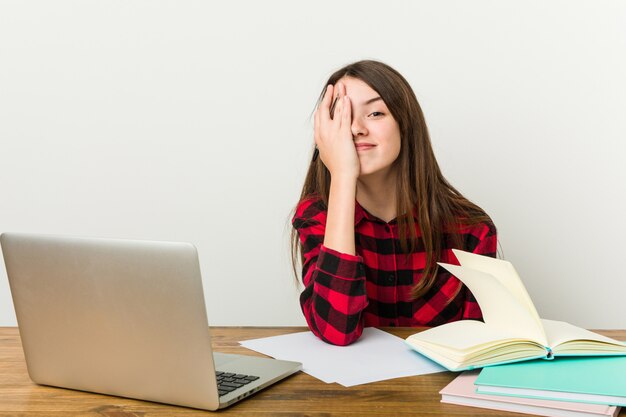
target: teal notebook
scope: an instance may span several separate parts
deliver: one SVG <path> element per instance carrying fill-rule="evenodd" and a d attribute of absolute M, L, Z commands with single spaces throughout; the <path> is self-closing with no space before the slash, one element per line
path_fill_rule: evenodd
<path fill-rule="evenodd" d="M 475 382 L 477 393 L 578 402 L 622 406 L 626 406 L 626 357 L 620 356 L 611 357 L 581 357 L 557 358 L 551 361 L 538 360 L 484 368 Z"/>

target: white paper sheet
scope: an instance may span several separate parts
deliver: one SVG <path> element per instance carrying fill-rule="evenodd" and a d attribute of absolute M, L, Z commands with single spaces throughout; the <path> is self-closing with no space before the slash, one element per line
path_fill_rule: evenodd
<path fill-rule="evenodd" d="M 303 371 L 327 383 L 336 382 L 346 387 L 400 377 L 442 372 L 446 369 L 409 348 L 401 338 L 375 328 L 365 328 L 359 340 L 351 345 L 342 347 L 328 344 L 320 340 L 309 331 L 264 338 L 241 341 L 242 346 L 278 359 L 297 361 L 303 363 Z"/>

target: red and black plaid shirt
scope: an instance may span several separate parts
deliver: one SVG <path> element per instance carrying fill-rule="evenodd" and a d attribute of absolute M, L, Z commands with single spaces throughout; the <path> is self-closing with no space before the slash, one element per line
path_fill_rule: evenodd
<path fill-rule="evenodd" d="M 327 213 L 325 205 L 319 199 L 308 199 L 299 204 L 292 222 L 299 235 L 304 257 L 302 276 L 305 288 L 300 297 L 301 306 L 310 330 L 324 341 L 337 345 L 348 345 L 359 338 L 365 326 L 433 326 L 462 319 L 482 319 L 482 314 L 476 300 L 468 289 L 448 272 L 440 268 L 434 284 L 426 294 L 413 301 L 410 291 L 421 278 L 426 264 L 426 255 L 418 241 L 416 252 L 405 255 L 401 250 L 396 219 L 388 223 L 369 213 L 357 203 L 355 209 L 355 240 L 357 256 L 341 253 L 323 246 Z M 463 247 L 459 249 L 479 254 L 495 257 L 497 240 L 495 226 L 491 223 L 483 223 L 461 229 Z M 440 261 L 459 265 L 449 246 L 441 254 Z M 452 298 L 459 286 L 464 286 L 456 296 Z M 444 241 L 452 241 L 444 235 Z"/>

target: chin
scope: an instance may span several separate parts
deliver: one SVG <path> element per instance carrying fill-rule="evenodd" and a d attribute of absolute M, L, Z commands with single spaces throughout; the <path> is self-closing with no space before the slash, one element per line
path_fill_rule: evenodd
<path fill-rule="evenodd" d="M 365 178 L 371 175 L 381 171 L 380 169 L 371 169 L 365 168 L 367 169 L 361 169 L 360 173 L 358 178 Z"/>
<path fill-rule="evenodd" d="M 393 164 L 380 166 L 380 165 L 371 166 L 366 165 L 364 166 L 361 162 L 361 169 L 358 178 L 360 179 L 364 179 L 370 176 L 377 174 L 383 174 L 381 173 L 390 174 L 393 170 Z"/>

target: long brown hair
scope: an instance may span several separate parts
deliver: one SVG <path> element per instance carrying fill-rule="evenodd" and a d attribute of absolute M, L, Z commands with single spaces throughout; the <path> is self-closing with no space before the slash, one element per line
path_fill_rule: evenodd
<path fill-rule="evenodd" d="M 413 90 L 403 76 L 393 68 L 381 62 L 370 60 L 362 60 L 343 67 L 331 75 L 319 97 L 317 105 L 321 102 L 327 84 L 335 85 L 342 77 L 356 78 L 364 82 L 379 94 L 399 126 L 401 139 L 400 154 L 395 162 L 397 175 L 396 204 L 398 215 L 397 219 L 401 248 L 405 254 L 415 251 L 418 245 L 415 221 L 412 214 L 416 212 L 427 260 L 422 278 L 412 290 L 413 297 L 418 298 L 431 288 L 436 278 L 439 258 L 446 244 L 445 233 L 450 233 L 454 247 L 460 248 L 462 244 L 460 234 L 454 232 L 465 226 L 491 221 L 488 215 L 479 207 L 467 199 L 444 178 L 435 158 L 424 116 Z M 318 197 L 327 207 L 330 187 L 330 174 L 320 158 L 312 158 L 298 204 L 307 198 Z M 295 230 L 291 231 L 292 266 L 297 277 L 297 258 L 302 262 L 302 246 Z"/>

